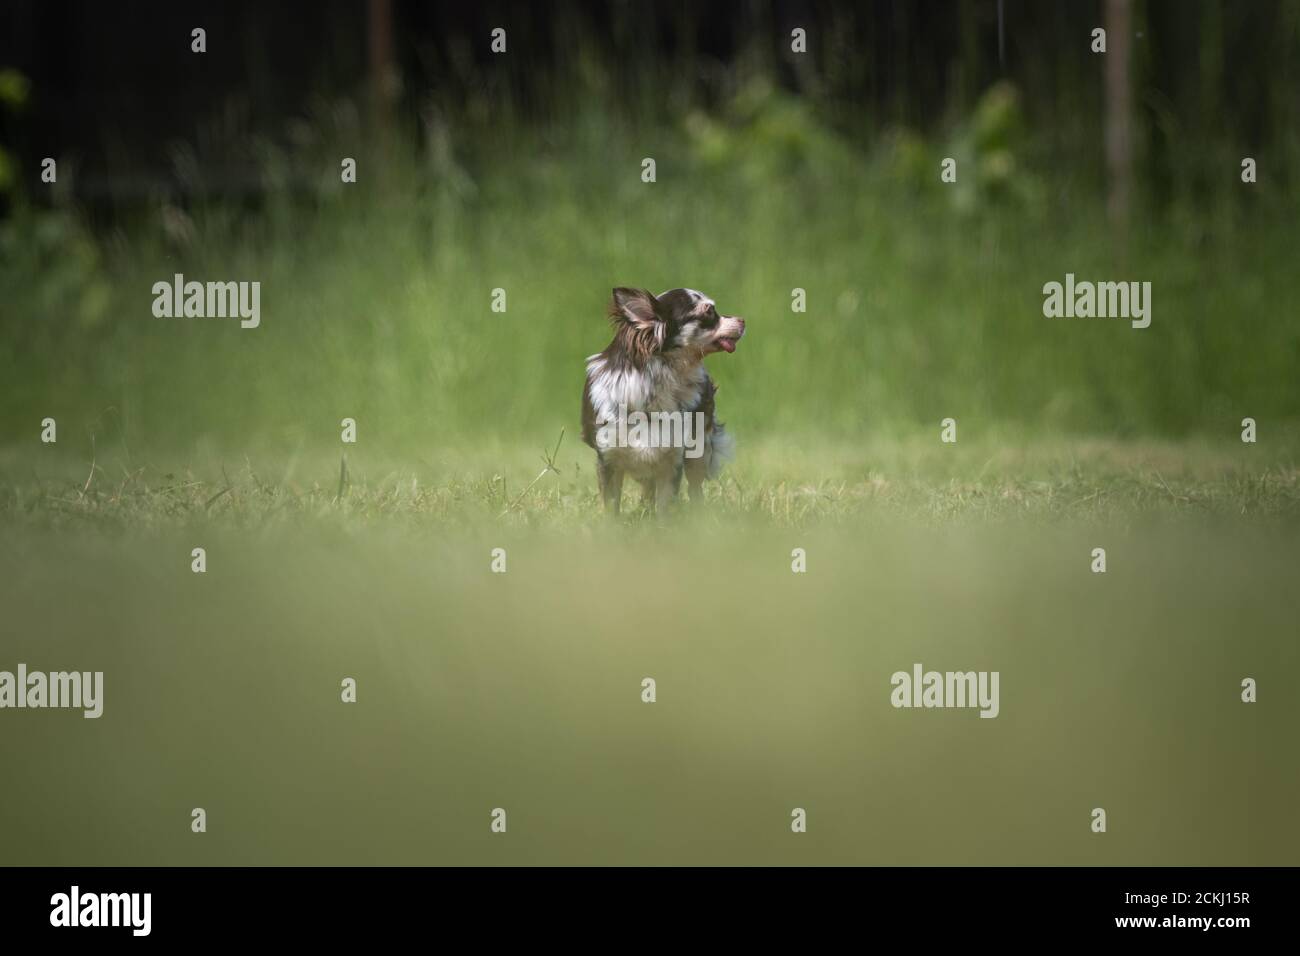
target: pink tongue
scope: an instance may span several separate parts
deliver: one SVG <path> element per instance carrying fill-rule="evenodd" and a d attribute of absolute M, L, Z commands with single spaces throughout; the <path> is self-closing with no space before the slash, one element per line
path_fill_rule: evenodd
<path fill-rule="evenodd" d="M 734 353 L 736 346 L 736 344 L 734 340 L 724 338 L 719 340 L 718 341 L 719 346 L 728 353 Z"/>

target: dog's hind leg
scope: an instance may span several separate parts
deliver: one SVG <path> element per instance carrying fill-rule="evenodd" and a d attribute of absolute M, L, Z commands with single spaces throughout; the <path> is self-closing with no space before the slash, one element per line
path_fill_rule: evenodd
<path fill-rule="evenodd" d="M 641 499 L 641 505 L 643 510 L 650 511 L 654 510 L 656 499 L 656 479 L 652 477 L 648 478 L 638 478 L 637 480 L 642 490 Z"/>
<path fill-rule="evenodd" d="M 685 475 L 689 489 L 689 499 L 692 505 L 701 504 L 704 500 L 703 484 L 707 474 L 707 457 L 703 456 L 699 458 L 686 459 L 684 467 Z"/>
<path fill-rule="evenodd" d="M 597 457 L 597 471 L 599 487 L 606 513 L 614 516 L 619 514 L 623 479 L 623 472 L 601 457 Z"/>

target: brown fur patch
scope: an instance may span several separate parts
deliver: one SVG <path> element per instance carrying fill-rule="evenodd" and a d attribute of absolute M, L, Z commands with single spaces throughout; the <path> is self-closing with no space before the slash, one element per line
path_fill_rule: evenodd
<path fill-rule="evenodd" d="M 650 357 L 662 349 L 665 326 L 655 316 L 647 320 L 635 319 L 612 297 L 608 309 L 608 316 L 614 332 L 614 339 L 604 353 L 618 364 L 629 364 L 638 369 L 643 369 Z M 643 296 L 648 304 L 655 302 L 653 297 L 647 290 L 634 290 L 638 296 Z"/>

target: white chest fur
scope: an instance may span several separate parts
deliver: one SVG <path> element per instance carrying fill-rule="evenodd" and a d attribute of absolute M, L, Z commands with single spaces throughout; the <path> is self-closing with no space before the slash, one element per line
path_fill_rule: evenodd
<path fill-rule="evenodd" d="M 706 379 L 705 370 L 697 359 L 667 360 L 658 356 L 652 357 L 642 369 L 612 366 L 604 356 L 596 355 L 588 359 L 587 368 L 590 398 L 597 427 L 618 422 L 621 416 L 639 412 L 648 414 L 656 412 L 691 412 L 698 408 Z M 607 451 L 619 465 L 634 475 L 657 471 L 682 460 L 684 449 L 659 447 L 633 439 L 630 443 Z"/>
<path fill-rule="evenodd" d="M 695 410 L 699 403 L 706 376 L 703 366 L 696 360 L 675 362 L 656 357 L 651 358 L 643 369 L 626 367 L 612 368 L 603 356 L 597 355 L 588 359 L 587 368 L 592 403 L 598 421 L 614 421 L 623 406 L 628 412 L 681 411 Z"/>

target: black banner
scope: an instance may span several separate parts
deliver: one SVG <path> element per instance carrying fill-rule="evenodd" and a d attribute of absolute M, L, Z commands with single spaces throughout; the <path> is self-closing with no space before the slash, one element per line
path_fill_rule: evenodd
<path fill-rule="evenodd" d="M 832 930 L 873 937 L 902 933 L 928 943 L 939 939 L 1004 940 L 1132 936 L 1138 945 L 1211 939 L 1226 945 L 1260 931 L 1273 934 L 1284 930 L 1297 881 L 1296 869 L 1018 869 L 615 869 L 597 874 L 582 870 L 381 868 L 183 868 L 10 869 L 0 870 L 0 910 L 7 939 L 61 936 L 91 945 L 102 940 L 195 941 L 397 939 L 437 927 L 437 934 L 509 930 L 536 933 L 535 943 L 553 937 L 556 926 L 656 936 L 679 929 L 733 939 L 820 936 Z"/>

